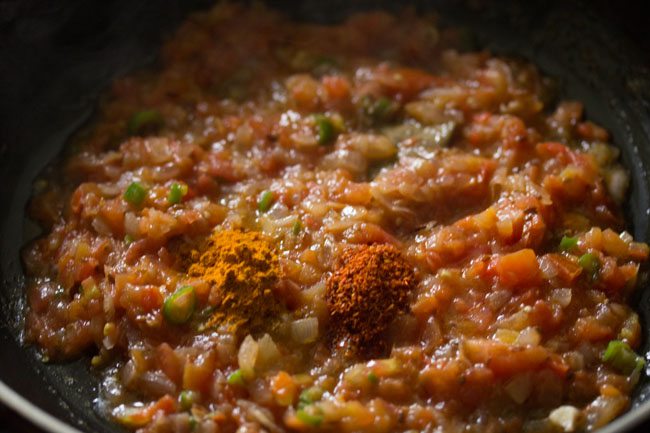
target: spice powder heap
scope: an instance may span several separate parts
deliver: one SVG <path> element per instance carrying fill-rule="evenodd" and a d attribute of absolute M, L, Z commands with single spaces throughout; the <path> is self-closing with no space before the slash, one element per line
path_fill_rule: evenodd
<path fill-rule="evenodd" d="M 330 321 L 335 339 L 347 338 L 352 342 L 354 351 L 360 350 L 368 354 L 382 349 L 380 336 L 384 333 L 395 316 L 408 308 L 408 296 L 415 283 L 414 271 L 396 248 L 390 245 L 364 245 L 347 250 L 343 253 L 335 272 L 328 281 L 326 297 L 330 314 Z"/>
<path fill-rule="evenodd" d="M 272 289 L 278 278 L 279 272 L 278 258 L 270 242 L 258 232 L 244 232 L 236 230 L 217 230 L 210 236 L 202 251 L 194 250 L 191 254 L 192 263 L 188 270 L 189 276 L 199 278 L 211 285 L 208 302 L 212 307 L 212 314 L 203 327 L 207 328 L 225 325 L 231 333 L 242 328 L 252 329 L 264 324 L 267 320 L 277 316 L 279 305 L 273 294 Z"/>

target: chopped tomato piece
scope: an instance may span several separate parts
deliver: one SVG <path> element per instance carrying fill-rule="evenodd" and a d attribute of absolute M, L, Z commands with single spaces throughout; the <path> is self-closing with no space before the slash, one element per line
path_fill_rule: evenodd
<path fill-rule="evenodd" d="M 501 284 L 510 288 L 523 287 L 537 285 L 540 281 L 540 271 L 539 266 L 535 252 L 531 249 L 523 249 L 512 253 L 498 256 L 494 259 L 493 266 L 494 271 L 498 277 Z"/>
<path fill-rule="evenodd" d="M 328 101 L 337 102 L 344 101 L 350 97 L 350 83 L 347 78 L 341 76 L 332 75 L 328 76 L 323 76 L 322 81 L 323 88 L 327 97 Z"/>
<path fill-rule="evenodd" d="M 508 345 L 503 343 L 485 339 L 470 339 L 465 341 L 463 346 L 465 355 L 474 363 L 479 363 L 483 364 L 493 371 L 496 376 L 503 377 L 509 377 L 515 374 L 527 371 L 537 370 L 550 358 L 550 354 L 544 347 L 538 346 L 521 347 Z"/>

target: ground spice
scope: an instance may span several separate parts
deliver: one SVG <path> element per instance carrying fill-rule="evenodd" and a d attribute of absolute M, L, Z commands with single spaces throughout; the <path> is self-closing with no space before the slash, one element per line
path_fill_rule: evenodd
<path fill-rule="evenodd" d="M 357 352 L 375 352 L 381 349 L 381 336 L 395 316 L 408 308 L 408 296 L 415 283 L 415 277 L 413 269 L 396 248 L 390 245 L 363 245 L 346 250 L 340 258 L 335 271 L 328 281 L 326 295 L 330 316 L 331 328 L 335 339 L 348 338 L 357 348 Z"/>
<path fill-rule="evenodd" d="M 191 277 L 198 277 L 211 285 L 208 302 L 211 307 L 209 317 L 202 327 L 206 328 L 226 325 L 231 332 L 244 328 L 249 329 L 256 328 L 277 315 L 279 304 L 273 295 L 272 288 L 278 279 L 279 271 L 278 258 L 270 241 L 258 232 L 244 232 L 237 230 L 217 230 L 211 235 L 202 249 L 192 251 L 190 258 L 193 263 L 189 266 L 188 273 Z"/>

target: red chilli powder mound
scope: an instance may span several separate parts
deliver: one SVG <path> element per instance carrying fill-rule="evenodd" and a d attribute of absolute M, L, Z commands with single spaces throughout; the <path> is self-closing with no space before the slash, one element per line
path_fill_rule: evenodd
<path fill-rule="evenodd" d="M 352 350 L 363 353 L 374 352 L 382 349 L 380 338 L 396 315 L 407 310 L 409 293 L 415 284 L 415 275 L 412 267 L 393 245 L 363 245 L 346 250 L 340 257 L 335 271 L 328 281 L 326 296 L 330 317 L 332 335 L 336 341 L 346 338 L 353 343 Z"/>

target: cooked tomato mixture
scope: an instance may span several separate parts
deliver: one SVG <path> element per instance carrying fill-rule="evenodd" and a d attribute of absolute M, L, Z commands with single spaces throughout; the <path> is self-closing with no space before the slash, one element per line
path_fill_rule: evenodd
<path fill-rule="evenodd" d="M 191 16 L 164 45 L 156 66 L 116 80 L 100 105 L 96 120 L 74 137 L 65 155 L 35 182 L 29 213 L 45 232 L 24 249 L 24 264 L 29 277 L 26 338 L 41 348 L 46 362 L 88 355 L 102 382 L 97 410 L 115 422 L 140 432 L 529 432 L 590 431 L 611 421 L 629 407 L 629 396 L 644 369 L 644 359 L 634 352 L 642 339 L 638 315 L 625 303 L 635 288 L 640 265 L 648 256 L 648 245 L 632 240 L 621 211 L 629 180 L 605 129 L 585 119 L 580 102 L 555 102 L 553 84 L 529 64 L 467 49 L 464 29 L 438 29 L 435 17 L 408 10 L 394 16 L 384 12 L 361 12 L 334 26 L 295 22 L 264 7 L 223 4 Z"/>

